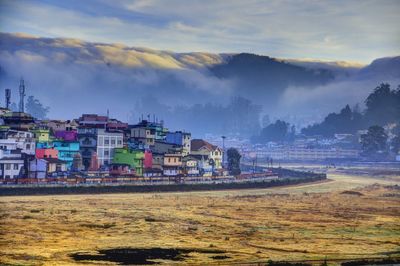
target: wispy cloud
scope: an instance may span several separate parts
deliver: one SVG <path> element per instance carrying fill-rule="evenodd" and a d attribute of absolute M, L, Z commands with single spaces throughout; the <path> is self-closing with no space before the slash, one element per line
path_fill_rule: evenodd
<path fill-rule="evenodd" d="M 400 32 L 399 23 L 400 4 L 398 0 L 334 1 L 298 1 L 284 0 L 268 1 L 250 0 L 246 1 L 236 0 L 229 1 L 199 0 L 190 1 L 176 0 L 165 1 L 159 0 L 73 1 L 29 1 L 17 0 L 15 1 L 1 1 L 1 30 L 8 32 L 24 32 L 43 36 L 79 38 L 93 41 L 125 43 L 129 45 L 149 47 L 164 50 L 172 50 L 181 52 L 196 51 L 223 52 L 250 52 L 288 58 L 312 58 L 316 59 L 360 61 L 366 63 L 378 57 L 400 54 Z"/>

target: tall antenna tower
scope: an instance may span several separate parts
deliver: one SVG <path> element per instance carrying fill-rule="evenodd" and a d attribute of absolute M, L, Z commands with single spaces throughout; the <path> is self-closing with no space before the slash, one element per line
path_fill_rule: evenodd
<path fill-rule="evenodd" d="M 6 108 L 9 109 L 10 105 L 11 94 L 11 90 L 10 89 L 6 89 L 5 92 Z"/>
<path fill-rule="evenodd" d="M 23 78 L 22 77 L 20 81 L 19 92 L 20 96 L 19 109 L 20 112 L 24 112 L 24 97 L 26 96 L 25 93 L 25 87 Z"/>

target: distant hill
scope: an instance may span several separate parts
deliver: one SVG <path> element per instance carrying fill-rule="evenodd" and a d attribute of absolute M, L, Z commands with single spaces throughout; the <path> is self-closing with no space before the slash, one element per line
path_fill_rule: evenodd
<path fill-rule="evenodd" d="M 360 74 L 363 76 L 379 76 L 383 78 L 393 79 L 396 78 L 400 78 L 400 56 L 396 56 L 394 57 L 390 57 L 380 58 L 375 60 L 369 65 L 361 69 Z"/>
<path fill-rule="evenodd" d="M 299 66 L 266 56 L 244 53 L 229 56 L 226 63 L 217 64 L 210 67 L 210 69 L 218 78 L 227 79 L 232 79 L 238 82 L 238 93 L 254 100 L 261 99 L 273 100 L 281 94 L 284 89 L 290 86 L 302 86 L 313 87 L 317 85 L 322 85 L 334 80 L 334 73 L 329 70 L 323 69 L 315 69 Z"/>
<path fill-rule="evenodd" d="M 77 39 L 55 38 L 45 38 L 20 34 L 0 33 L 0 89 L 12 88 L 12 102 L 18 102 L 18 85 L 21 75 L 25 78 L 28 95 L 33 95 L 50 108 L 50 116 L 60 118 L 74 118 L 84 112 L 105 114 L 108 108 L 113 116 L 135 122 L 140 115 L 154 114 L 163 119 L 174 128 L 185 129 L 186 122 L 179 117 L 184 116 L 187 121 L 198 115 L 209 116 L 204 114 L 199 114 L 200 110 L 211 110 L 208 106 L 215 105 L 226 105 L 234 96 L 242 96 L 262 106 L 262 114 L 268 114 L 273 118 L 280 118 L 297 125 L 317 122 L 328 113 L 336 110 L 346 104 L 352 105 L 363 100 L 380 82 L 388 82 L 397 85 L 400 78 L 400 56 L 396 57 L 377 59 L 367 66 L 363 66 L 341 61 L 331 62 L 273 58 L 268 56 L 245 53 L 233 54 L 196 52 L 190 53 L 179 53 L 115 44 L 87 42 Z M 190 111 L 172 112 L 175 107 L 186 107 L 178 109 Z M 0 103 L 4 103 L 3 93 L 0 93 Z M 201 109 L 198 104 L 207 106 Z"/>

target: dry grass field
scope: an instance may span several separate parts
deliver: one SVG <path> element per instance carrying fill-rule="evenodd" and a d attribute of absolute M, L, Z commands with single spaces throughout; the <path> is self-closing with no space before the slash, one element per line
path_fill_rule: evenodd
<path fill-rule="evenodd" d="M 96 254 L 96 251 L 116 248 L 147 249 L 153 248 L 182 249 L 183 254 L 162 260 L 154 257 L 145 263 L 228 264 L 250 262 L 319 260 L 318 265 L 326 258 L 330 264 L 338 263 L 337 259 L 400 256 L 400 189 L 396 184 L 400 184 L 400 177 L 382 178 L 371 178 L 330 174 L 331 182 L 281 188 L 254 190 L 153 194 L 128 194 L 53 196 L 0 197 L 0 264 L 11 265 L 100 265 L 116 264 L 112 261 L 90 260 L 82 254 Z"/>

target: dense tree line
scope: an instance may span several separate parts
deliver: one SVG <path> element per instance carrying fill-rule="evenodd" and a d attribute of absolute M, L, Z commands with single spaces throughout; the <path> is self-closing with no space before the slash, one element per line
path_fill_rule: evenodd
<path fill-rule="evenodd" d="M 48 112 L 49 114 L 50 108 L 48 107 L 43 105 L 38 99 L 33 96 L 29 96 L 25 104 L 25 111 L 33 116 L 34 118 L 39 119 L 43 119 L 47 118 Z M 11 111 L 18 112 L 19 108 L 15 102 L 12 102 L 10 106 Z"/>
<path fill-rule="evenodd" d="M 256 135 L 251 138 L 252 143 L 266 143 L 270 141 L 278 142 L 285 141 L 291 141 L 294 139 L 295 135 L 295 127 L 284 121 L 280 120 L 276 120 L 275 122 L 268 125 L 262 129 L 259 135 Z"/>
<path fill-rule="evenodd" d="M 400 119 L 400 85 L 396 90 L 392 90 L 389 84 L 385 83 L 382 83 L 366 98 L 365 103 L 366 108 L 362 113 L 357 106 L 352 109 L 347 105 L 338 113 L 331 113 L 320 123 L 312 125 L 302 129 L 302 133 L 306 135 L 320 135 L 330 137 L 337 133 L 349 133 L 353 134 L 357 132 L 357 130 L 365 129 L 373 125 L 383 126 L 392 123 L 399 123 Z"/>
<path fill-rule="evenodd" d="M 362 149 L 362 155 L 371 159 L 378 160 L 383 160 L 392 158 L 400 153 L 400 123 L 395 128 L 391 130 L 392 137 L 390 138 L 383 127 L 377 125 L 369 127 L 367 132 L 361 135 L 360 140 L 361 145 Z"/>
<path fill-rule="evenodd" d="M 184 105 L 180 105 L 172 107 L 160 102 L 154 96 L 147 96 L 136 104 L 136 114 L 144 113 L 147 119 L 146 114 L 154 114 L 158 117 L 167 118 L 166 123 L 173 129 L 190 129 L 196 135 L 200 135 L 212 132 L 216 134 L 239 134 L 243 136 L 250 136 L 261 129 L 259 119 L 262 109 L 260 105 L 257 105 L 245 98 L 241 97 L 232 97 L 226 105 L 209 103 L 201 104 L 195 104 L 190 106 Z M 130 122 L 133 123 L 137 122 L 137 118 L 133 117 Z M 148 119 L 154 119 L 149 115 Z"/>

